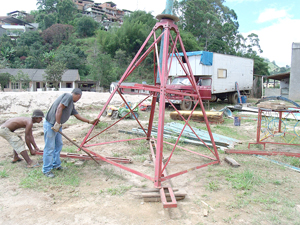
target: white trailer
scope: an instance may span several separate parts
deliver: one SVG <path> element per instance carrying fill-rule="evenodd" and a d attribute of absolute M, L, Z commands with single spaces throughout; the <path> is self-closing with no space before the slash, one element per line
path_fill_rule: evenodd
<path fill-rule="evenodd" d="M 246 95 L 250 94 L 252 88 L 253 82 L 253 76 L 254 60 L 252 59 L 222 54 L 203 51 L 199 51 L 195 52 L 187 52 L 188 59 L 192 70 L 197 82 L 201 78 L 211 78 L 211 81 L 208 79 L 202 81 L 211 83 L 211 101 L 216 101 L 218 98 L 222 100 L 228 98 L 229 102 L 233 104 L 236 104 L 238 100 L 238 96 L 236 86 L 235 84 L 237 81 L 239 89 L 241 93 Z M 172 81 L 175 77 L 186 75 L 175 55 L 172 58 L 172 63 L 169 75 L 169 77 Z M 187 69 L 187 65 L 183 57 L 183 53 L 179 53 L 184 65 Z M 210 85 L 208 84 L 202 84 L 203 85 Z"/>

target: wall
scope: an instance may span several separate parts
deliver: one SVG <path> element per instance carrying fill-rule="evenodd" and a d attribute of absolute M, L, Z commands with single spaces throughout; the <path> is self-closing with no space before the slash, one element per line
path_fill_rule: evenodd
<path fill-rule="evenodd" d="M 300 62 L 300 43 L 293 43 L 292 46 L 292 52 L 291 67 L 290 76 L 289 95 L 289 99 L 294 100 L 299 100 L 300 98 L 300 65 L 299 60 Z"/>

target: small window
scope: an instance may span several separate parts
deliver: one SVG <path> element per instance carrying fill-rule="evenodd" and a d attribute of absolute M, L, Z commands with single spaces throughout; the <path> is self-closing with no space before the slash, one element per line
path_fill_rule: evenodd
<path fill-rule="evenodd" d="M 227 70 L 225 69 L 218 69 L 218 78 L 227 78 Z"/>
<path fill-rule="evenodd" d="M 185 57 L 183 55 L 182 57 L 182 62 L 185 63 L 186 63 Z"/>
<path fill-rule="evenodd" d="M 66 83 L 66 88 L 72 88 L 72 83 Z"/>
<path fill-rule="evenodd" d="M 12 90 L 13 89 L 19 89 L 19 83 L 11 83 Z"/>

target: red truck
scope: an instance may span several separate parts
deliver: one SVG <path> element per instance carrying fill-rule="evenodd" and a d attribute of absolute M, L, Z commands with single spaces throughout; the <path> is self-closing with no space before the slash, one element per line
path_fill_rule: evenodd
<path fill-rule="evenodd" d="M 183 76 L 179 76 L 174 79 L 171 84 L 167 85 L 166 88 L 171 92 L 167 97 L 166 102 L 167 106 L 171 102 L 182 110 L 191 110 L 196 103 L 198 98 L 197 91 L 192 87 L 191 83 L 188 78 L 189 77 Z M 209 78 L 195 77 L 196 83 L 196 88 L 199 90 L 200 94 L 202 100 L 211 100 L 211 78 Z M 180 95 L 181 93 L 186 95 Z M 173 90 L 174 92 L 170 91 Z"/>

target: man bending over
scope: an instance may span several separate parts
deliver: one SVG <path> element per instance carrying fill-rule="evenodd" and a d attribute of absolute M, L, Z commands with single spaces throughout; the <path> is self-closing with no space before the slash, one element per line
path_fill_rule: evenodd
<path fill-rule="evenodd" d="M 39 150 L 34 140 L 32 133 L 32 128 L 34 123 L 39 123 L 43 120 L 44 115 L 42 111 L 37 109 L 33 113 L 31 118 L 27 117 L 18 117 L 12 118 L 8 120 L 0 126 L 0 136 L 7 140 L 13 148 L 13 163 L 21 161 L 21 158 L 17 155 L 20 154 L 24 158 L 27 163 L 27 167 L 38 167 L 39 165 L 38 163 L 34 163 L 30 158 L 26 150 L 25 144 L 26 144 L 31 154 L 32 155 L 36 155 L 35 151 Z M 13 131 L 21 128 L 25 128 L 25 138 L 25 143 L 20 136 Z"/>

